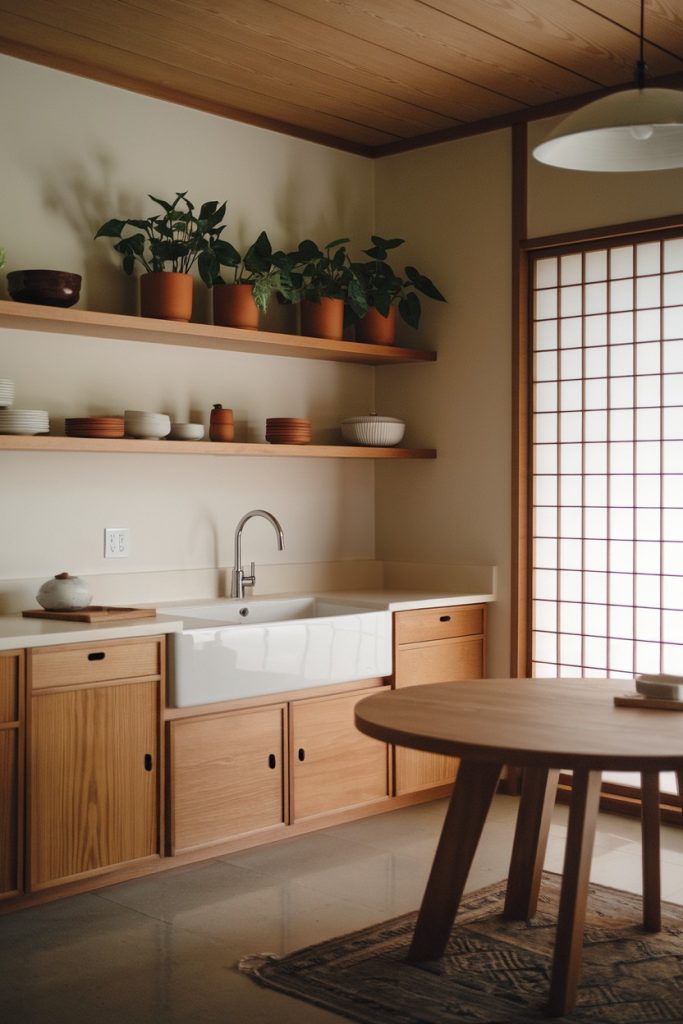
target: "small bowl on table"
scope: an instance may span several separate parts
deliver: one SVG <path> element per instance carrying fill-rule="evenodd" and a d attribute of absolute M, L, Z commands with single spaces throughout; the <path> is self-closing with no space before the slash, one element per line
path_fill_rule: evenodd
<path fill-rule="evenodd" d="M 51 270 L 20 270 L 7 273 L 7 285 L 10 296 L 14 301 L 61 307 L 65 308 L 73 305 L 78 301 L 80 294 L 81 276 L 73 273 Z"/>

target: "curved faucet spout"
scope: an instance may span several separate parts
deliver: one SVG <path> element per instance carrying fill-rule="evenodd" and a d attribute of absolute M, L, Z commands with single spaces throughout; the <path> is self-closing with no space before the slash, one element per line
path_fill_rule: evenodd
<path fill-rule="evenodd" d="M 244 586 L 255 586 L 255 563 L 251 562 L 251 573 L 247 576 L 242 567 L 241 544 L 243 528 L 252 517 L 261 517 L 267 519 L 273 527 L 276 533 L 278 550 L 282 551 L 284 547 L 284 534 L 281 526 L 276 517 L 266 510 L 256 509 L 248 512 L 241 518 L 236 527 L 234 545 L 234 563 L 231 584 L 231 597 L 244 598 Z"/>

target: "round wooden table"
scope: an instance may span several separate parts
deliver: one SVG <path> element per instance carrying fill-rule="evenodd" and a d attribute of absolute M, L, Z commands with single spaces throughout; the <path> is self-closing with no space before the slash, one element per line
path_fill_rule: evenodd
<path fill-rule="evenodd" d="M 506 893 L 505 916 L 527 920 L 535 913 L 549 826 L 560 769 L 571 769 L 573 782 L 549 999 L 549 1013 L 562 1016 L 574 1007 L 581 963 L 584 919 L 602 770 L 640 772 L 643 784 L 643 839 L 644 923 L 647 930 L 659 930 L 659 771 L 675 771 L 683 793 L 683 712 L 614 706 L 613 698 L 631 690 L 628 681 L 596 679 L 490 679 L 420 685 L 377 694 L 359 702 L 354 713 L 359 730 L 384 742 L 462 758 L 409 952 L 410 960 L 437 960 L 445 950 L 487 814 L 504 765 L 523 767 L 524 777 Z"/>

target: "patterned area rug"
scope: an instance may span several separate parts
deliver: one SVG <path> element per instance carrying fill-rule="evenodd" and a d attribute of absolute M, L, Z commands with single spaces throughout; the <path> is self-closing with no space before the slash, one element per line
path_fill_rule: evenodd
<path fill-rule="evenodd" d="M 281 959 L 268 955 L 245 958 L 238 966 L 258 982 L 365 1024 L 521 1024 L 544 1019 L 559 897 L 559 876 L 545 873 L 538 913 L 532 923 L 504 921 L 501 916 L 506 886 L 501 882 L 469 895 L 463 900 L 445 956 L 439 963 L 407 964 L 406 957 L 416 917 L 414 913 L 298 951 Z M 591 884 L 585 930 L 583 966 L 577 1007 L 561 1020 L 607 1024 L 653 1024 L 663 1022 L 683 1023 L 683 907 L 663 903 L 663 929 L 654 936 L 641 930 L 641 897 Z"/>

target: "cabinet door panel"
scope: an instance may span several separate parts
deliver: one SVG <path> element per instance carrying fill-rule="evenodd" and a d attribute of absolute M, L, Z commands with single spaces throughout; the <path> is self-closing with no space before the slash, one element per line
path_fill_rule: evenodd
<path fill-rule="evenodd" d="M 159 852 L 158 799 L 158 684 L 154 681 L 57 693 L 43 692 L 33 698 L 31 712 L 30 797 L 30 888 L 39 888 L 83 874 L 94 873 L 116 864 L 154 855 Z"/>
<path fill-rule="evenodd" d="M 192 720 L 179 720 L 171 724 L 172 820 L 171 848 L 174 853 L 222 841 L 257 830 L 284 824 L 284 706 L 267 707 Z"/>
<path fill-rule="evenodd" d="M 420 645 L 413 645 L 398 648 L 395 667 L 395 683 L 397 687 L 466 679 L 481 678 L 483 670 L 483 639 L 478 637 L 461 640 L 446 640 Z"/>
<path fill-rule="evenodd" d="M 19 888 L 19 830 L 18 826 L 19 802 L 19 734 L 17 729 L 0 729 L 0 896 L 17 892 Z"/>
<path fill-rule="evenodd" d="M 361 734 L 354 724 L 354 710 L 356 703 L 371 691 L 366 690 L 333 698 L 294 702 L 291 707 L 293 818 L 297 820 L 337 809 L 379 801 L 389 795 L 387 745 Z"/>
<path fill-rule="evenodd" d="M 403 645 L 396 648 L 395 671 L 395 686 L 399 687 L 482 677 L 484 660 L 484 638 L 479 636 L 460 639 L 439 640 L 428 643 Z M 398 795 L 452 783 L 455 779 L 460 759 L 400 747 L 396 747 L 394 753 L 395 779 L 395 791 Z M 474 608 L 474 612 L 480 615 L 480 609 Z M 462 609 L 463 615 L 470 609 Z"/>
<path fill-rule="evenodd" d="M 449 784 L 455 781 L 460 760 L 458 758 L 424 752 L 402 747 L 395 747 L 395 756 L 396 796 L 407 793 Z"/>

